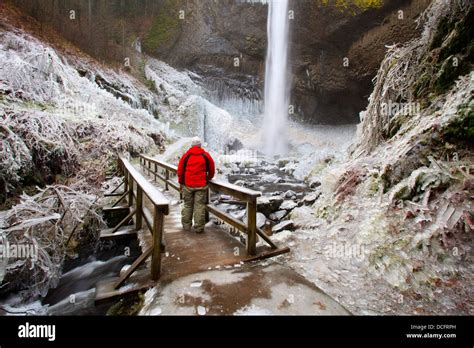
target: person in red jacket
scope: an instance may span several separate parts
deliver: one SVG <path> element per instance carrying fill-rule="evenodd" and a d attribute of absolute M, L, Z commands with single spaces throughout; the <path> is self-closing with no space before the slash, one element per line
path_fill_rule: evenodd
<path fill-rule="evenodd" d="M 206 222 L 206 208 L 208 193 L 208 181 L 214 177 L 215 171 L 215 164 L 213 159 L 210 154 L 205 151 L 201 146 L 201 141 L 199 137 L 192 138 L 192 146 L 180 159 L 177 172 L 178 176 L 178 180 L 181 185 L 183 198 L 182 221 L 183 229 L 187 231 L 191 230 L 194 215 L 194 228 L 195 232 L 200 233 L 204 232 L 204 226 Z"/>

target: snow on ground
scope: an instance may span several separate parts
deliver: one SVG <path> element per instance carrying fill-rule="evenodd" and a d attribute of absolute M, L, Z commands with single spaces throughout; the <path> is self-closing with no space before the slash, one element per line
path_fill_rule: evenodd
<path fill-rule="evenodd" d="M 435 130 L 450 125 L 456 118 L 473 89 L 472 74 L 460 78 L 449 94 L 440 96 L 433 103 L 437 110 L 426 109 L 406 122 L 396 136 L 381 145 L 370 156 L 347 159 L 344 163 L 327 164 L 324 169 L 318 168 L 312 174 L 321 180 L 321 196 L 309 211 L 298 211 L 300 216 L 289 216 L 298 224 L 305 225 L 301 221 L 313 219 L 316 226 L 297 229 L 287 241 L 292 248 L 291 254 L 280 257 L 290 266 L 337 300 L 355 314 L 449 314 L 472 313 L 472 283 L 474 276 L 472 264 L 469 260 L 472 253 L 472 240 L 465 230 L 468 220 L 462 221 L 473 208 L 468 195 L 472 175 L 468 173 L 469 163 L 461 161 L 445 161 L 428 157 L 430 165 L 419 165 L 416 170 L 408 170 L 414 149 L 426 147 Z M 394 176 L 386 168 L 394 168 L 394 173 L 406 171 L 405 177 L 399 178 L 399 183 L 383 190 L 383 181 Z M 435 148 L 425 149 L 436 155 Z"/>
<path fill-rule="evenodd" d="M 234 315 L 239 316 L 256 316 L 273 315 L 273 314 L 270 310 L 265 308 L 261 308 L 253 304 L 249 306 L 247 305 L 239 309 L 235 312 L 234 311 Z"/>

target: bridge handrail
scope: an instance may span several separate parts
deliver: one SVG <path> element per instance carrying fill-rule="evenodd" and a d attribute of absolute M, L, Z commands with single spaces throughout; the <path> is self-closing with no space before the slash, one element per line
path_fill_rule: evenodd
<path fill-rule="evenodd" d="M 152 184 L 139 172 L 135 169 L 133 165 L 124 157 L 120 156 L 120 160 L 124 168 L 133 179 L 136 184 L 140 187 L 148 198 L 149 198 L 153 205 L 162 209 L 168 214 L 169 210 L 169 202 L 167 198 Z"/>
<path fill-rule="evenodd" d="M 236 219 L 228 213 L 219 210 L 214 206 L 208 203 L 206 208 L 207 212 L 212 214 L 237 229 L 247 234 L 247 253 L 250 255 L 256 255 L 256 248 L 257 234 L 269 244 L 273 250 L 278 248 L 265 234 L 262 230 L 257 227 L 257 198 L 261 196 L 261 192 L 256 191 L 236 185 L 218 180 L 213 179 L 209 181 L 208 187 L 211 191 L 226 194 L 234 197 L 246 203 L 247 207 L 247 224 Z M 165 183 L 165 190 L 168 190 L 170 186 L 181 193 L 181 188 L 177 181 L 171 179 L 171 177 L 177 175 L 177 166 L 165 162 L 145 155 L 140 155 L 140 164 L 148 173 L 161 180 Z M 164 174 L 159 172 L 159 168 L 164 170 Z"/>
<path fill-rule="evenodd" d="M 152 184 L 123 156 L 119 156 L 119 168 L 124 177 L 125 190 L 121 198 L 115 204 L 115 205 L 127 197 L 130 212 L 128 216 L 121 221 L 117 226 L 113 228 L 112 233 L 116 232 L 135 215 L 135 227 L 137 231 L 143 228 L 143 220 L 152 234 L 152 246 L 143 253 L 119 279 L 115 284 L 116 289 L 120 287 L 140 265 L 151 255 L 151 278 L 158 281 L 161 271 L 161 256 L 163 235 L 164 217 L 169 214 L 169 200 Z M 148 198 L 154 208 L 152 212 L 147 208 L 143 198 L 144 195 Z"/>
<path fill-rule="evenodd" d="M 233 184 L 219 180 L 214 179 L 209 181 L 209 185 L 211 189 L 216 192 L 219 192 L 233 196 L 247 202 L 248 200 L 252 200 L 253 197 L 259 197 L 263 194 L 261 192 L 253 190 Z M 140 158 L 152 163 L 154 163 L 158 166 L 163 168 L 176 175 L 177 175 L 177 166 L 173 165 L 157 159 L 144 155 L 140 155 Z M 168 184 L 180 185 L 177 182 L 173 181 L 168 178 Z M 166 177 L 161 179 L 165 182 Z"/>

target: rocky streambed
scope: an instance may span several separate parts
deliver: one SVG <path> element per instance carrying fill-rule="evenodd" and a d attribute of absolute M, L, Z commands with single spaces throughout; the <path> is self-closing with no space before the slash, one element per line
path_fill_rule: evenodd
<path fill-rule="evenodd" d="M 295 230 L 298 226 L 296 222 L 292 220 L 292 213 L 297 208 L 310 210 L 310 206 L 320 197 L 320 183 L 316 181 L 309 183 L 296 179 L 288 165 L 291 160 L 283 159 L 272 161 L 262 156 L 253 161 L 233 162 L 227 174 L 227 180 L 231 183 L 254 190 L 262 192 L 262 196 L 258 198 L 257 207 L 257 227 L 261 228 L 268 235 L 282 232 Z M 237 219 L 246 222 L 247 218 L 245 202 L 240 201 L 229 195 L 220 194 L 211 196 L 211 202 L 218 208 L 228 213 Z"/>

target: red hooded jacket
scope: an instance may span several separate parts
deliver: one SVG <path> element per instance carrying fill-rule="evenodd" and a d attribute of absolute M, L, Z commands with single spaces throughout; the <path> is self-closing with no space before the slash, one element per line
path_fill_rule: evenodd
<path fill-rule="evenodd" d="M 199 187 L 203 187 L 207 185 L 207 181 L 213 179 L 215 172 L 215 164 L 210 154 L 205 151 L 199 146 L 193 146 L 182 156 L 179 162 L 177 171 L 179 183 L 186 186 L 195 188 Z M 208 165 L 205 163 L 208 162 Z"/>

